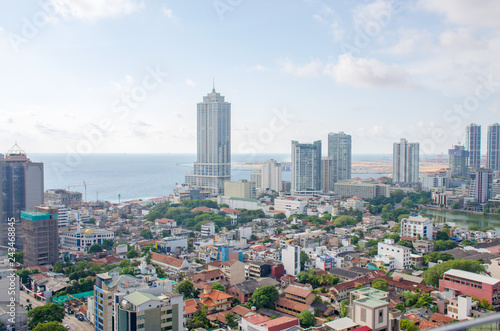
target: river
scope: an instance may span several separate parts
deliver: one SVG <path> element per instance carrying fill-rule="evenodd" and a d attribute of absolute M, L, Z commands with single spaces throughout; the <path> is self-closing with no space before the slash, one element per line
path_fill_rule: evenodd
<path fill-rule="evenodd" d="M 470 225 L 478 225 L 481 227 L 493 226 L 498 233 L 500 233 L 500 217 L 489 216 L 485 215 L 478 215 L 447 211 L 435 210 L 428 209 L 420 211 L 421 216 L 426 216 L 432 219 L 436 223 L 451 223 L 466 229 Z"/>

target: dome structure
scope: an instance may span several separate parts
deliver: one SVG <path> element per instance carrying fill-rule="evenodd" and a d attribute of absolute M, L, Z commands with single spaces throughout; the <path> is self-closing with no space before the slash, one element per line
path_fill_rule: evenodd
<path fill-rule="evenodd" d="M 92 229 L 88 229 L 84 231 L 84 234 L 87 235 L 92 235 L 94 233 Z"/>

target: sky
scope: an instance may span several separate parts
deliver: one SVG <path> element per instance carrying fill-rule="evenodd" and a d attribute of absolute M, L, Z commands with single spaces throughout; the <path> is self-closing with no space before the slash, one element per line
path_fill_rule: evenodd
<path fill-rule="evenodd" d="M 5 152 L 16 142 L 28 153 L 196 153 L 196 104 L 215 87 L 232 105 L 232 153 L 288 153 L 293 139 L 305 143 L 321 139 L 326 153 L 328 133 L 342 131 L 352 136 L 352 153 L 392 153 L 392 144 L 401 138 L 420 143 L 421 155 L 444 153 L 454 144 L 465 142 L 465 126 L 473 122 L 482 125 L 483 154 L 486 150 L 486 126 L 500 121 L 500 19 L 500 6 L 497 0 L 376 0 L 364 1 L 342 0 L 199 0 L 183 1 L 123 0 L 3 0 L 0 4 L 0 151 Z"/>

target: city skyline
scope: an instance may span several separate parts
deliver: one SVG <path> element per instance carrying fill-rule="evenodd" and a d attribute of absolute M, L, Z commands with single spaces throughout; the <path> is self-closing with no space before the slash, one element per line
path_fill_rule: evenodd
<path fill-rule="evenodd" d="M 416 0 L 403 2 L 378 0 L 357 3 L 342 1 L 331 4 L 317 0 L 290 2 L 236 2 L 221 9 L 210 2 L 187 3 L 168 1 L 162 3 L 134 0 L 96 0 L 86 7 L 85 1 L 49 0 L 43 5 L 35 1 L 17 2 L 10 0 L 0 4 L 0 56 L 3 72 L 0 83 L 5 96 L 0 103 L 3 128 L 0 150 L 7 151 L 16 139 L 28 153 L 67 153 L 72 151 L 98 153 L 194 153 L 196 149 L 196 115 L 191 105 L 208 91 L 214 76 L 217 89 L 227 94 L 238 111 L 233 114 L 233 153 L 282 153 L 288 151 L 291 140 L 313 141 L 332 132 L 344 131 L 352 135 L 353 154 L 378 153 L 390 154 L 392 142 L 402 136 L 421 143 L 422 155 L 444 153 L 458 142 L 465 143 L 465 126 L 472 122 L 487 128 L 500 111 L 499 85 L 500 69 L 496 59 L 500 43 L 497 18 L 500 11 L 495 1 L 485 1 L 480 7 L 468 1 L 442 1 Z M 486 137 L 483 133 L 481 146 L 486 146 Z"/>

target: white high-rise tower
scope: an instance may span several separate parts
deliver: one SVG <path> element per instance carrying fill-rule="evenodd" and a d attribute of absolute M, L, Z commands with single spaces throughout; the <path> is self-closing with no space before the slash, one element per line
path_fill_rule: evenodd
<path fill-rule="evenodd" d="M 414 184 L 419 182 L 419 143 L 410 143 L 405 139 L 402 138 L 399 143 L 394 143 L 393 150 L 393 183 Z"/>
<path fill-rule="evenodd" d="M 192 185 L 193 188 L 204 190 L 210 190 L 213 195 L 219 195 L 224 193 L 224 181 L 229 181 L 231 178 L 231 104 L 225 101 L 223 96 L 216 92 L 214 87 L 212 92 L 203 98 L 203 102 L 197 104 L 197 162 L 194 163 L 194 173 L 186 175 L 186 183 Z"/>

